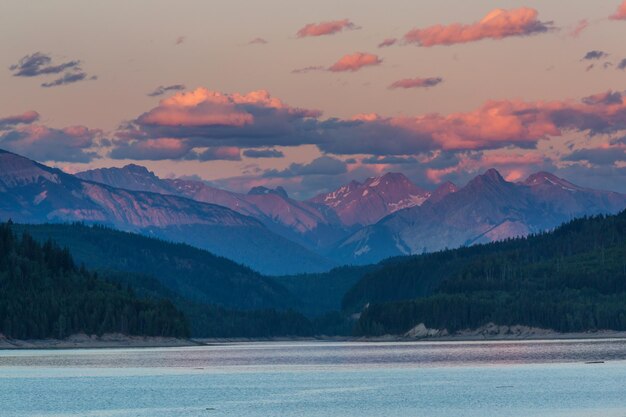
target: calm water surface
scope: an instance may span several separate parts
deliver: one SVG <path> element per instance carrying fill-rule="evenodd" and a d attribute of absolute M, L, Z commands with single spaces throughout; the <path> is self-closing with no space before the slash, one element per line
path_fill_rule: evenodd
<path fill-rule="evenodd" d="M 133 349 L 0 351 L 0 416 L 85 416 L 136 417 L 159 416 L 315 417 L 344 416 L 348 417 L 463 416 L 499 416 L 626 417 L 626 340 L 601 340 L 600 341 L 431 343 L 346 343 L 312 342 L 235 344 L 185 348 Z"/>

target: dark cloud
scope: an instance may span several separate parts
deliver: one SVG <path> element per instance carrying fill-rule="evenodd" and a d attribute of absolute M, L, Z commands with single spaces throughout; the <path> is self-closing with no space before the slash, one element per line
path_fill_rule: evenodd
<path fill-rule="evenodd" d="M 439 77 L 419 78 L 412 78 L 402 79 L 394 82 L 387 88 L 392 89 L 397 89 L 428 88 L 436 86 L 443 82 L 443 78 Z"/>
<path fill-rule="evenodd" d="M 347 167 L 345 162 L 338 159 L 327 156 L 323 156 L 313 160 L 313 161 L 308 164 L 304 164 L 292 163 L 289 167 L 284 170 L 269 170 L 264 173 L 262 177 L 269 178 L 288 178 L 301 176 L 322 175 L 337 175 L 347 172 Z"/>
<path fill-rule="evenodd" d="M 53 87 L 70 84 L 89 79 L 90 80 L 95 80 L 98 78 L 95 76 L 88 77 L 88 75 L 80 70 L 72 72 L 67 72 L 62 76 L 50 82 L 42 83 L 41 86 L 45 88 Z"/>
<path fill-rule="evenodd" d="M 37 125 L 29 125 L 0 133 L 0 147 L 36 160 L 43 161 L 74 162 L 89 162 L 99 156 L 91 150 L 96 144 L 96 139 L 103 133 L 99 130 L 89 129 L 83 126 L 74 126 L 61 129 L 55 129 Z"/>
<path fill-rule="evenodd" d="M 59 86 L 73 83 L 85 80 L 96 80 L 97 76 L 90 76 L 80 68 L 81 61 L 77 60 L 73 60 L 58 64 L 54 64 L 50 56 L 41 52 L 37 52 L 31 55 L 27 55 L 20 59 L 18 63 L 9 67 L 14 76 L 25 77 L 30 77 L 43 76 L 63 73 L 63 75 L 51 81 L 42 83 L 41 86 L 45 88 Z"/>
<path fill-rule="evenodd" d="M 626 68 L 626 58 L 624 59 L 622 59 L 617 66 L 617 69 L 621 70 L 625 70 Z"/>
<path fill-rule="evenodd" d="M 268 41 L 263 38 L 259 37 L 257 37 L 248 42 L 248 44 L 253 45 L 257 44 L 259 45 L 263 45 L 268 43 Z"/>
<path fill-rule="evenodd" d="M 387 119 L 380 120 L 359 120 L 351 121 L 331 120 L 318 123 L 320 130 L 325 133 L 317 145 L 323 152 L 342 155 L 352 155 L 365 154 L 382 156 L 387 155 L 409 155 L 421 153 L 438 147 L 431 133 L 411 130 L 409 126 L 389 123 Z"/>
<path fill-rule="evenodd" d="M 115 140 L 113 143 L 114 146 L 109 155 L 113 159 L 151 160 L 154 161 L 160 160 L 183 159 L 192 151 L 192 147 L 184 140 L 164 138 L 150 139 L 140 141 Z"/>
<path fill-rule="evenodd" d="M 377 47 L 382 48 L 391 46 L 397 43 L 398 40 L 395 38 L 387 38 L 377 45 L 379 46 Z"/>
<path fill-rule="evenodd" d="M 587 52 L 583 58 L 580 60 L 599 60 L 603 58 L 605 58 L 609 56 L 609 54 L 603 51 L 597 50 L 593 50 L 588 52 Z"/>
<path fill-rule="evenodd" d="M 565 161 L 572 161 L 576 162 L 581 161 L 586 161 L 595 165 L 612 165 L 618 162 L 626 161 L 626 148 L 589 148 L 587 149 L 579 149 L 562 158 Z"/>
<path fill-rule="evenodd" d="M 186 36 L 178 36 L 175 41 L 175 45 L 179 45 L 185 42 L 186 38 Z"/>
<path fill-rule="evenodd" d="M 0 119 L 0 130 L 12 127 L 19 124 L 30 124 L 38 120 L 40 116 L 36 111 L 29 111 L 24 113 L 17 115 L 8 116 Z"/>
<path fill-rule="evenodd" d="M 250 158 L 280 158 L 284 157 L 284 153 L 275 149 L 271 148 L 269 149 L 247 149 L 243 151 L 243 156 Z"/>
<path fill-rule="evenodd" d="M 306 67 L 292 70 L 291 72 L 294 74 L 302 74 L 310 72 L 319 71 L 324 71 L 327 69 L 323 66 L 308 66 Z"/>
<path fill-rule="evenodd" d="M 37 52 L 30 55 L 27 55 L 20 59 L 18 63 L 9 67 L 10 70 L 14 72 L 13 76 L 30 77 L 51 74 L 57 74 L 71 68 L 75 68 L 80 65 L 80 61 L 76 60 L 70 61 L 56 65 L 52 64 L 52 59 L 49 55 Z"/>
<path fill-rule="evenodd" d="M 582 99 L 582 103 L 593 106 L 601 104 L 605 105 L 622 104 L 623 99 L 622 92 L 609 92 L 602 94 L 589 96 Z"/>
<path fill-rule="evenodd" d="M 176 84 L 174 85 L 164 86 L 160 86 L 151 92 L 147 94 L 148 96 L 153 97 L 160 96 L 168 92 L 173 91 L 178 91 L 186 89 L 185 85 L 180 84 Z"/>

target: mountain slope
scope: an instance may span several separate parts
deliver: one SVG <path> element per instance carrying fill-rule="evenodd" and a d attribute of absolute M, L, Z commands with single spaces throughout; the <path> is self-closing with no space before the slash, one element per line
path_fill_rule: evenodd
<path fill-rule="evenodd" d="M 537 179 L 545 178 L 547 174 L 538 174 L 525 182 L 517 184 L 505 181 L 496 170 L 491 169 L 473 179 L 462 189 L 434 200 L 428 200 L 422 205 L 393 213 L 376 224 L 362 229 L 340 243 L 335 250 L 335 258 L 358 264 L 372 263 L 391 256 L 416 254 L 510 238 L 553 228 L 568 220 L 585 215 L 618 212 L 626 207 L 626 196 L 616 193 L 584 189 L 554 177 L 553 183 Z"/>
<path fill-rule="evenodd" d="M 302 247 L 270 231 L 259 221 L 221 206 L 199 202 L 178 196 L 116 188 L 98 183 L 86 181 L 11 153 L 0 151 L 0 219 L 12 219 L 17 222 L 26 223 L 81 221 L 111 225 L 119 229 L 144 233 L 178 242 L 186 242 L 242 263 L 269 274 L 280 274 L 328 270 L 332 264 Z"/>
<path fill-rule="evenodd" d="M 121 168 L 103 168 L 78 173 L 77 176 L 84 179 L 131 190 L 152 191 L 164 194 L 176 195 L 192 199 L 196 201 L 219 205 L 258 220 L 275 233 L 312 249 L 325 248 L 347 235 L 347 231 L 335 216 L 311 204 L 291 199 L 283 189 L 272 190 L 264 187 L 256 187 L 247 194 L 241 194 L 215 188 L 201 181 L 181 179 L 161 179 L 145 168 L 134 165 L 128 165 Z"/>

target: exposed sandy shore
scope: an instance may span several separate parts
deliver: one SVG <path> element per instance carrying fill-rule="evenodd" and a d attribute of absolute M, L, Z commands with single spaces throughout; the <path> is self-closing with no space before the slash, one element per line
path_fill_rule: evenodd
<path fill-rule="evenodd" d="M 90 336 L 83 334 L 77 334 L 61 340 L 57 339 L 23 340 L 8 339 L 0 334 L 0 349 L 61 349 L 84 348 L 129 348 L 152 347 L 170 347 L 193 346 L 199 344 L 194 341 L 183 339 L 160 337 L 152 337 L 130 336 L 119 334 L 107 334 L 100 336 Z"/>
<path fill-rule="evenodd" d="M 307 338 L 260 338 L 256 339 L 246 338 L 215 338 L 195 339 L 198 343 L 207 344 L 241 343 L 269 341 L 274 342 L 304 342 L 308 341 L 337 342 L 421 342 L 456 341 L 460 342 L 467 341 L 500 341 L 547 340 L 606 339 L 626 339 L 626 332 L 621 332 L 609 330 L 604 330 L 574 333 L 560 333 L 552 330 L 522 326 L 501 326 L 490 324 L 477 329 L 465 330 L 450 335 L 446 330 L 429 329 L 420 324 L 404 335 L 388 335 L 377 337 L 330 337 L 322 336 Z"/>
<path fill-rule="evenodd" d="M 157 347 L 178 347 L 236 343 L 281 342 L 398 342 L 497 341 L 549 340 L 604 339 L 626 339 L 626 332 L 606 330 L 575 333 L 561 333 L 550 330 L 520 326 L 500 326 L 489 324 L 478 329 L 466 330 L 450 335 L 446 330 L 429 329 L 422 325 L 417 326 L 405 335 L 389 335 L 378 337 L 358 337 L 342 336 L 332 337 L 322 336 L 306 338 L 300 337 L 252 338 L 218 338 L 184 339 L 157 337 L 128 336 L 120 334 L 106 334 L 100 337 L 81 334 L 74 335 L 64 339 L 22 340 L 8 339 L 0 334 L 0 349 L 61 349 L 134 348 Z"/>

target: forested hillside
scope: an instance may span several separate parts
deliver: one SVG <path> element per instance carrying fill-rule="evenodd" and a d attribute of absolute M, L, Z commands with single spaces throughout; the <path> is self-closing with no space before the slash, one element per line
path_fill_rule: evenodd
<path fill-rule="evenodd" d="M 287 290 L 277 283 L 246 267 L 224 258 L 185 244 L 177 244 L 132 233 L 118 231 L 107 227 L 76 223 L 66 224 L 14 225 L 16 231 L 24 230 L 40 241 L 51 239 L 63 247 L 67 247 L 78 262 L 85 263 L 89 268 L 100 271 L 120 271 L 138 274 L 154 278 L 173 293 L 194 302 L 218 305 L 226 308 L 246 310 L 293 307 L 296 303 Z"/>
<path fill-rule="evenodd" d="M 341 298 L 345 292 L 361 275 L 348 276 L 346 281 L 336 274 L 320 274 L 319 280 L 315 274 L 292 277 L 268 278 L 248 268 L 203 250 L 182 244 L 176 244 L 131 233 L 121 232 L 106 227 L 75 224 L 12 225 L 13 229 L 20 234 L 25 233 L 41 242 L 51 239 L 68 248 L 76 260 L 125 288 L 129 287 L 140 296 L 153 300 L 168 299 L 183 313 L 190 325 L 191 335 L 195 337 L 244 337 L 311 336 L 315 334 L 347 334 L 351 331 L 339 313 L 324 315 L 331 310 L 339 310 Z M 293 292 L 282 286 L 293 279 Z M 305 317 L 302 313 L 323 316 L 317 319 Z M 330 299 L 325 296 L 336 289 L 338 290 Z"/>
<path fill-rule="evenodd" d="M 403 261 L 399 259 L 366 276 L 345 295 L 344 306 L 348 311 L 356 311 L 368 304 L 360 318 L 358 332 L 365 334 L 402 333 L 421 322 L 432 328 L 446 328 L 451 331 L 467 328 L 475 328 L 490 322 L 504 325 L 519 324 L 548 328 L 564 332 L 597 329 L 626 330 L 626 212 L 613 216 L 599 216 L 571 221 L 552 232 L 525 238 L 413 257 Z"/>
<path fill-rule="evenodd" d="M 187 322 L 181 313 L 168 301 L 139 299 L 132 291 L 101 279 L 96 274 L 76 265 L 68 250 L 64 249 L 49 241 L 41 245 L 28 234 L 15 235 L 10 224 L 1 224 L 0 229 L 0 333 L 7 337 L 19 339 L 58 338 L 81 332 L 92 335 L 117 332 L 131 335 L 188 337 Z"/>

